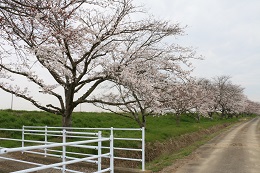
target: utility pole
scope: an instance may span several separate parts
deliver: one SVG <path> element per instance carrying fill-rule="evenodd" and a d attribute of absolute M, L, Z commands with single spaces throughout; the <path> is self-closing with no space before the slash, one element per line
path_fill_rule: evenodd
<path fill-rule="evenodd" d="M 11 102 L 11 110 L 13 110 L 13 95 L 12 93 Z"/>

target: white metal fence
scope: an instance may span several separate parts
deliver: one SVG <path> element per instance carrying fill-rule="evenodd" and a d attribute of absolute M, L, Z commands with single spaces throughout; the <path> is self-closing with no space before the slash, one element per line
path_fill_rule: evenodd
<path fill-rule="evenodd" d="M 114 159 L 142 162 L 142 170 L 145 171 L 145 129 L 143 128 L 94 128 L 67 128 L 59 127 L 37 126 L 23 126 L 23 129 L 8 129 L 0 128 L 0 131 L 19 132 L 21 133 L 21 138 L 4 138 L 0 136 L 0 141 L 15 141 L 20 143 L 22 147 L 12 148 L 1 148 L 1 142 L 0 145 L 0 159 L 15 161 L 30 164 L 38 167 L 36 167 L 24 170 L 12 172 L 15 173 L 24 173 L 37 171 L 51 168 L 61 170 L 61 172 L 81 172 L 69 169 L 65 165 L 83 162 L 87 162 L 97 164 L 97 170 L 95 173 L 109 172 L 114 173 Z M 38 163 L 6 157 L 2 157 L 1 154 L 13 152 L 17 152 L 20 151 L 39 155 L 43 155 L 46 157 L 57 157 L 62 159 L 62 162 L 48 165 L 45 165 Z M 141 152 L 142 158 L 136 158 L 114 157 L 114 150 L 119 150 Z M 114 140 L 133 141 L 140 141 L 142 148 L 123 148 L 119 146 L 114 146 Z M 115 137 L 114 135 L 115 131 L 141 131 L 141 137 L 137 138 Z M 73 150 L 68 152 L 68 147 L 71 148 L 95 150 L 95 154 L 91 154 Z M 102 158 L 109 159 L 110 164 L 106 169 L 102 164 Z"/>

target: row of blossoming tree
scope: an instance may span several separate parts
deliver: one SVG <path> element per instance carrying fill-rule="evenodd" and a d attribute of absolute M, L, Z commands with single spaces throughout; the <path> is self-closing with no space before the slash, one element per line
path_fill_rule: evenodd
<path fill-rule="evenodd" d="M 201 116 L 213 119 L 213 113 L 221 118 L 230 118 L 234 116 L 245 115 L 260 114 L 260 103 L 249 100 L 243 92 L 244 88 L 238 85 L 232 83 L 229 76 L 217 76 L 210 80 L 202 78 L 201 79 L 191 78 L 184 82 L 177 81 L 173 83 L 168 81 L 166 85 L 158 86 L 159 80 L 150 85 L 153 87 L 149 88 L 139 84 L 128 88 L 118 85 L 114 85 L 118 92 L 112 91 L 106 94 L 102 94 L 101 98 L 108 101 L 103 103 L 99 102 L 94 104 L 102 108 L 113 112 L 119 115 L 128 117 L 136 120 L 141 127 L 146 125 L 146 117 L 150 115 L 162 115 L 168 113 L 172 113 L 176 116 L 178 125 L 182 114 L 190 113 L 199 122 Z M 114 109 L 110 106 L 116 106 L 118 109 Z M 116 103 L 125 103 L 118 105 Z"/>
<path fill-rule="evenodd" d="M 222 118 L 229 118 L 233 116 L 237 116 L 240 114 L 244 114 L 248 115 L 255 114 L 260 114 L 260 103 L 249 100 L 243 92 L 244 88 L 243 88 L 239 85 L 233 84 L 230 79 L 232 77 L 228 76 L 219 76 L 215 77 L 211 80 L 206 79 L 202 79 L 198 80 L 198 84 L 202 86 L 206 91 L 207 93 L 206 98 L 210 100 L 205 105 L 207 107 L 206 111 L 208 116 L 212 116 L 212 113 L 218 112 Z"/>
<path fill-rule="evenodd" d="M 15 1 L 5 0 L 0 0 L 0 89 L 13 94 L 30 102 L 39 109 L 63 116 L 62 122 L 63 126 L 71 126 L 72 120 L 72 113 L 79 104 L 86 103 L 91 103 L 108 110 L 114 111 L 113 106 L 117 107 L 118 114 L 132 118 L 138 122 L 140 126 L 145 126 L 146 116 L 162 114 L 166 112 L 174 112 L 178 118 L 183 112 L 192 111 L 198 113 L 198 117 L 214 111 L 220 111 L 224 117 L 229 112 L 238 112 L 244 109 L 250 112 L 254 108 L 245 108 L 244 102 L 247 98 L 243 95 L 242 88 L 227 82 L 230 92 L 217 90 L 217 85 L 211 81 L 193 79 L 190 75 L 192 68 L 190 59 L 199 59 L 192 48 L 181 46 L 173 43 L 176 37 L 183 35 L 183 29 L 178 23 L 174 24 L 167 21 L 157 20 L 146 14 L 142 8 L 134 6 L 132 0 L 90 0 L 49 0 L 43 1 L 19 0 Z M 46 104 L 39 101 L 39 95 L 49 96 L 50 103 Z M 234 101 L 226 101 L 234 96 Z"/>

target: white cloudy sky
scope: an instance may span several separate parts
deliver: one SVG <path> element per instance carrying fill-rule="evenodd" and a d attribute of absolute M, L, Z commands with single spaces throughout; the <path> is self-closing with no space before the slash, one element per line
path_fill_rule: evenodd
<path fill-rule="evenodd" d="M 154 17 L 168 20 L 179 23 L 183 26 L 188 26 L 185 30 L 187 35 L 179 38 L 178 41 L 185 46 L 192 46 L 197 48 L 197 53 L 204 56 L 206 60 L 194 62 L 195 69 L 194 74 L 196 76 L 209 78 L 222 75 L 230 75 L 234 84 L 239 84 L 245 88 L 245 93 L 251 100 L 260 101 L 260 0 L 133 0 L 137 4 L 143 4 L 149 12 L 149 13 L 154 15 Z M 0 103 L 0 109 L 5 109 L 10 108 L 11 96 L 10 94 L 0 91 L 1 96 Z M 17 98 L 14 98 L 14 109 L 33 109 L 30 103 L 23 102 Z M 90 111 L 97 111 L 94 108 Z"/>
<path fill-rule="evenodd" d="M 184 46 L 192 46 L 197 48 L 197 53 L 204 56 L 204 61 L 195 61 L 194 65 L 196 68 L 194 72 L 196 76 L 209 78 L 221 75 L 231 75 L 232 83 L 239 84 L 245 88 L 245 93 L 251 100 L 260 101 L 260 0 L 135 0 L 135 2 L 145 5 L 146 9 L 156 17 L 180 23 L 183 26 L 187 25 L 186 32 L 186 36 L 179 38 Z"/>

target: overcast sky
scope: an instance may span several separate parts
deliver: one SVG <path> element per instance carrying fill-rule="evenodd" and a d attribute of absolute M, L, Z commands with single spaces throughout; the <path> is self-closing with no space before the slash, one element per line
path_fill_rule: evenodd
<path fill-rule="evenodd" d="M 158 18 L 169 20 L 174 23 L 178 22 L 183 26 L 188 26 L 185 30 L 186 35 L 177 39 L 184 46 L 192 46 L 196 48 L 198 54 L 206 58 L 202 61 L 198 61 L 194 62 L 195 70 L 193 74 L 198 77 L 212 78 L 213 76 L 227 75 L 231 76 L 232 81 L 234 84 L 238 84 L 245 88 L 245 93 L 252 101 L 260 101 L 260 0 L 133 0 L 137 4 L 143 4 L 151 15 L 152 14 L 156 18 Z M 10 108 L 11 94 L 4 93 L 0 91 L 1 96 L 0 103 L 0 109 L 5 109 Z M 14 109 L 28 109 L 32 108 L 31 104 L 22 102 L 15 97 L 14 105 Z M 94 108 L 90 111 L 97 111 Z"/>
<path fill-rule="evenodd" d="M 232 77 L 231 79 L 234 84 L 238 84 L 245 88 L 245 93 L 251 100 L 260 101 L 260 0 L 135 0 L 135 2 L 144 4 L 147 10 L 156 17 L 180 23 L 183 26 L 188 26 L 185 30 L 186 36 L 179 38 L 183 45 L 188 46 L 192 46 L 196 48 L 198 54 L 204 56 L 204 61 L 197 61 L 193 63 L 195 67 L 194 76 L 210 78 L 215 76 L 228 75 Z"/>

